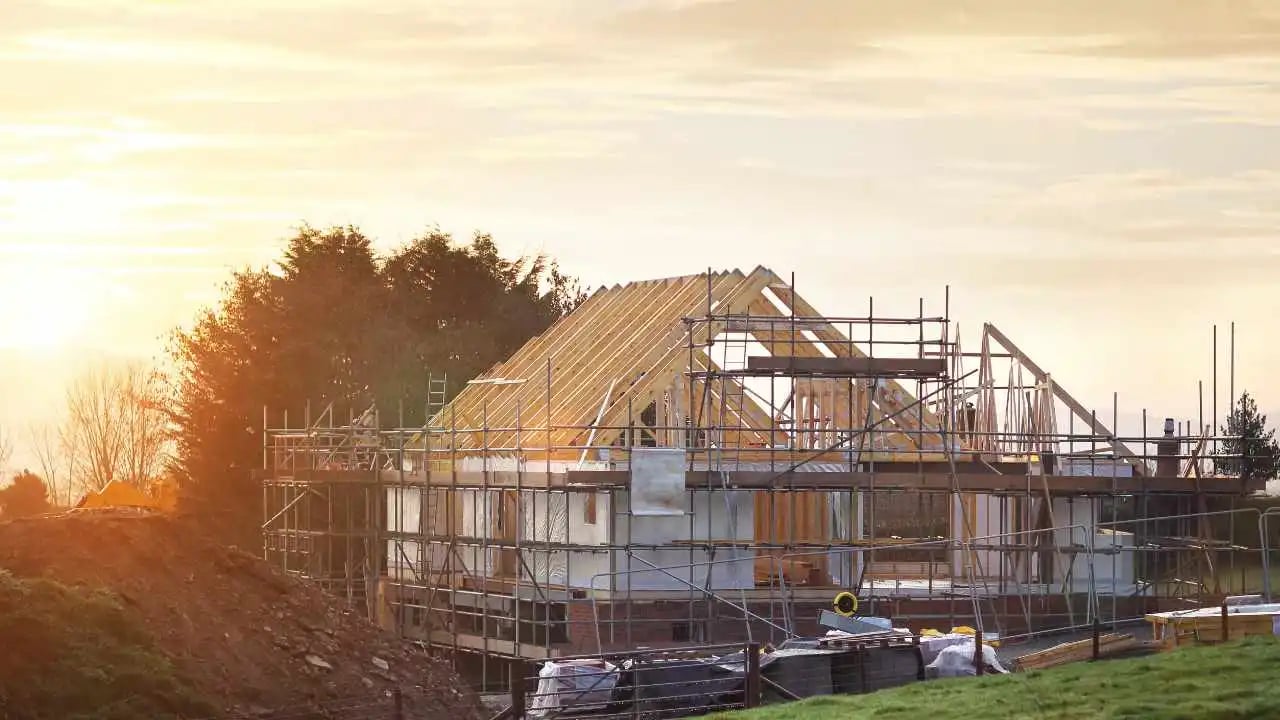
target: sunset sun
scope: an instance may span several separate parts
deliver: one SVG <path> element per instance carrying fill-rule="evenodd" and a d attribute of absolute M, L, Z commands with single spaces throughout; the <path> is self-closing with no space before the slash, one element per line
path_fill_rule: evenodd
<path fill-rule="evenodd" d="M 95 307 L 100 305 L 90 288 L 92 283 L 81 273 L 48 265 L 29 262 L 5 267 L 3 283 L 0 287 L 0 306 L 6 309 L 0 316 L 0 346 L 15 348 L 65 349 L 77 342 L 87 330 Z"/>

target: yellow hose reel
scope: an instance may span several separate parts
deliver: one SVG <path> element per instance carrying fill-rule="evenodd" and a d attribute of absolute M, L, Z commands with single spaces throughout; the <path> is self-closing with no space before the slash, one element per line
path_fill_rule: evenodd
<path fill-rule="evenodd" d="M 833 601 L 833 609 L 836 614 L 846 617 L 850 617 L 854 615 L 858 608 L 858 600 L 853 593 L 845 591 L 838 594 Z"/>

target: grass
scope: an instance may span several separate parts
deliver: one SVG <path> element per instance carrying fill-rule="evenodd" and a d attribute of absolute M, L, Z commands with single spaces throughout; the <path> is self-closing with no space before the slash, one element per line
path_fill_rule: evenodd
<path fill-rule="evenodd" d="M 166 657 L 156 650 L 146 630 L 130 615 L 115 596 L 105 591 L 68 587 L 48 579 L 19 579 L 0 569 L 0 718 L 31 720 L 126 720 L 210 716 L 215 709 L 190 688 Z"/>
<path fill-rule="evenodd" d="M 1007 718 L 1054 720 L 1093 718 L 1171 720 L 1243 720 L 1280 716 L 1280 685 L 1275 678 L 1275 668 L 1280 666 L 1280 642 L 1273 638 L 1253 638 L 1220 646 L 1187 648 L 1142 658 L 1075 664 L 1046 670 L 1009 675 L 931 681 L 865 695 L 819 697 L 800 702 L 714 716 L 722 720 L 846 720 L 873 718 L 877 720 Z"/>

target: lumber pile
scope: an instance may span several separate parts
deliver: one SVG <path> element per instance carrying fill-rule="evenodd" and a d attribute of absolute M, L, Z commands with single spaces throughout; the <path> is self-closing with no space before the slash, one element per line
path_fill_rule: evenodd
<path fill-rule="evenodd" d="M 1088 639 L 1061 644 L 1044 650 L 1024 655 L 1016 659 L 1013 664 L 1015 671 L 1025 671 L 1049 668 L 1069 663 L 1091 659 L 1093 655 L 1093 639 Z M 1105 657 L 1127 651 L 1138 646 L 1139 642 L 1133 635 L 1127 634 L 1110 633 L 1099 636 L 1099 657 Z"/>

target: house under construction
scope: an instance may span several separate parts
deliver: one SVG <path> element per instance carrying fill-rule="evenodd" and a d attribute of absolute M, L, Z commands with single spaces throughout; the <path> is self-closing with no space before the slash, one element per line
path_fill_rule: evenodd
<path fill-rule="evenodd" d="M 265 432 L 263 484 L 266 554 L 276 564 L 329 585 L 384 623 L 497 681 L 506 658 L 540 659 L 627 647 L 772 640 L 817 632 L 816 616 L 839 591 L 852 590 L 865 608 L 916 628 L 967 624 L 1006 634 L 1136 616 L 1202 592 L 1215 564 L 1261 550 L 1214 538 L 1214 513 L 1234 519 L 1235 499 L 1260 488 L 1213 471 L 1209 423 L 1162 421 L 1151 435 L 1117 436 L 1115 406 L 1100 418 L 992 324 L 964 349 L 945 300 L 939 312 L 903 317 L 821 315 L 775 272 L 761 268 L 630 283 L 596 291 L 581 306 L 445 402 L 445 387 L 433 381 L 433 414 L 427 427 L 393 429 L 379 409 L 336 423 L 331 411 Z"/>

